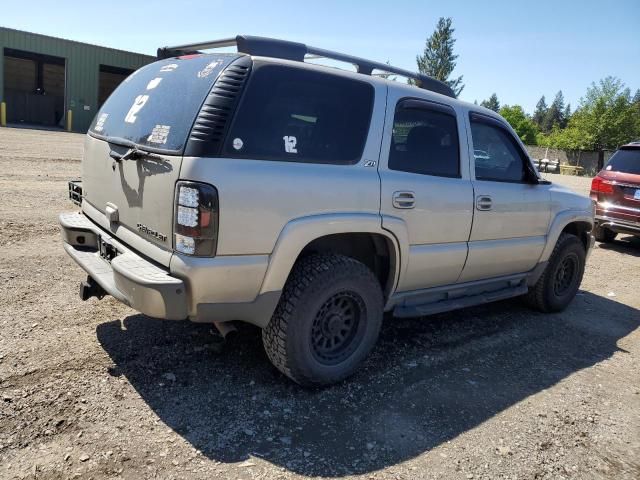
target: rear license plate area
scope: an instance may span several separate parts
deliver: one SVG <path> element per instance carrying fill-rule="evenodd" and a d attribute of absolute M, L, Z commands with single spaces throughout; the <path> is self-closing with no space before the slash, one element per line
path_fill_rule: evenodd
<path fill-rule="evenodd" d="M 110 263 L 118 254 L 118 252 L 115 246 L 107 240 L 101 236 L 98 236 L 98 247 L 99 255 L 105 260 Z"/>

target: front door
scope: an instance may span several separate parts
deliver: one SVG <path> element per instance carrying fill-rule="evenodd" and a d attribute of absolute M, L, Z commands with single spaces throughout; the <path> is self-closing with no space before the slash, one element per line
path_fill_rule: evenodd
<path fill-rule="evenodd" d="M 451 106 L 424 100 L 396 98 L 390 98 L 388 104 L 396 107 L 388 109 L 379 171 L 382 183 L 381 206 L 384 227 L 393 230 L 392 221 L 400 218 L 406 226 L 410 246 L 407 266 L 401 277 L 397 290 L 402 292 L 455 283 L 460 275 L 467 256 L 467 242 L 471 228 L 473 209 L 473 192 L 468 170 L 467 151 L 459 146 L 468 144 L 464 122 Z"/>
<path fill-rule="evenodd" d="M 527 155 L 508 127 L 501 120 L 473 112 L 468 115 L 473 149 L 472 180 L 474 195 L 474 216 L 469 243 L 469 256 L 459 281 L 463 282 L 525 272 L 535 267 L 545 245 L 550 216 L 550 196 L 549 185 L 537 183 L 532 165 Z"/>

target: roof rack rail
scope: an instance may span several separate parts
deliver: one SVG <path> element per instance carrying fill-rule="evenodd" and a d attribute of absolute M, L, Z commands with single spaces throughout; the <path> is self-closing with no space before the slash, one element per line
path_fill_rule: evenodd
<path fill-rule="evenodd" d="M 314 47 L 301 43 L 264 37 L 244 35 L 237 35 L 236 37 L 190 44 L 159 48 L 157 52 L 158 58 L 162 59 L 177 56 L 197 53 L 201 50 L 236 46 L 238 52 L 252 55 L 279 58 L 304 62 L 306 56 L 313 56 L 313 58 L 327 58 L 355 65 L 358 73 L 372 75 L 373 70 L 379 70 L 383 72 L 395 74 L 414 80 L 418 87 L 451 97 L 456 98 L 454 91 L 445 83 L 420 73 L 416 73 L 386 64 L 332 51 Z"/>

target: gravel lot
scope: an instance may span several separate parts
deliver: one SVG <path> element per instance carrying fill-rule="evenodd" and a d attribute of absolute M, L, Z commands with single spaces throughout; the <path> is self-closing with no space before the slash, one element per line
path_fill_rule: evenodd
<path fill-rule="evenodd" d="M 83 135 L 0 128 L 0 478 L 233 478 L 237 479 L 327 477 L 408 479 L 421 478 L 555 478 L 640 478 L 640 242 L 625 236 L 608 247 L 597 246 L 588 263 L 581 292 L 565 313 L 550 315 L 533 313 L 514 300 L 421 319 L 386 321 L 378 347 L 359 374 L 342 385 L 319 391 L 302 390 L 272 369 L 263 351 L 258 330 L 248 327 L 222 350 L 207 325 L 151 320 L 109 298 L 80 302 L 76 290 L 83 273 L 63 252 L 56 222 L 58 212 L 69 209 L 66 181 L 79 175 Z M 590 179 L 547 175 L 551 179 L 586 193 Z"/>

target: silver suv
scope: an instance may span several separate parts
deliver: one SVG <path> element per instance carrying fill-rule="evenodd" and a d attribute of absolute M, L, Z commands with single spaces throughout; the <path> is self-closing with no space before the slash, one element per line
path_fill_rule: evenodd
<path fill-rule="evenodd" d="M 562 311 L 576 295 L 592 243 L 593 207 L 589 199 L 541 179 L 512 128 L 493 111 L 457 100 L 449 87 L 428 77 L 381 64 L 296 43 L 246 36 L 158 50 L 160 60 L 135 72 L 121 84 L 97 114 L 86 138 L 81 182 L 70 183 L 70 194 L 82 211 L 60 215 L 65 250 L 89 275 L 79 291 L 83 299 L 110 295 L 152 318 L 214 323 L 224 334 L 232 321 L 250 322 L 262 328 L 264 347 L 275 367 L 302 385 L 332 384 L 353 373 L 375 345 L 385 311 L 396 317 L 417 317 L 517 296 L 543 312 Z M 357 74 L 303 61 L 320 57 L 354 64 Z M 412 78 L 417 87 L 376 76 L 376 70 Z M 236 44 L 238 53 L 204 54 L 198 51 Z"/>

